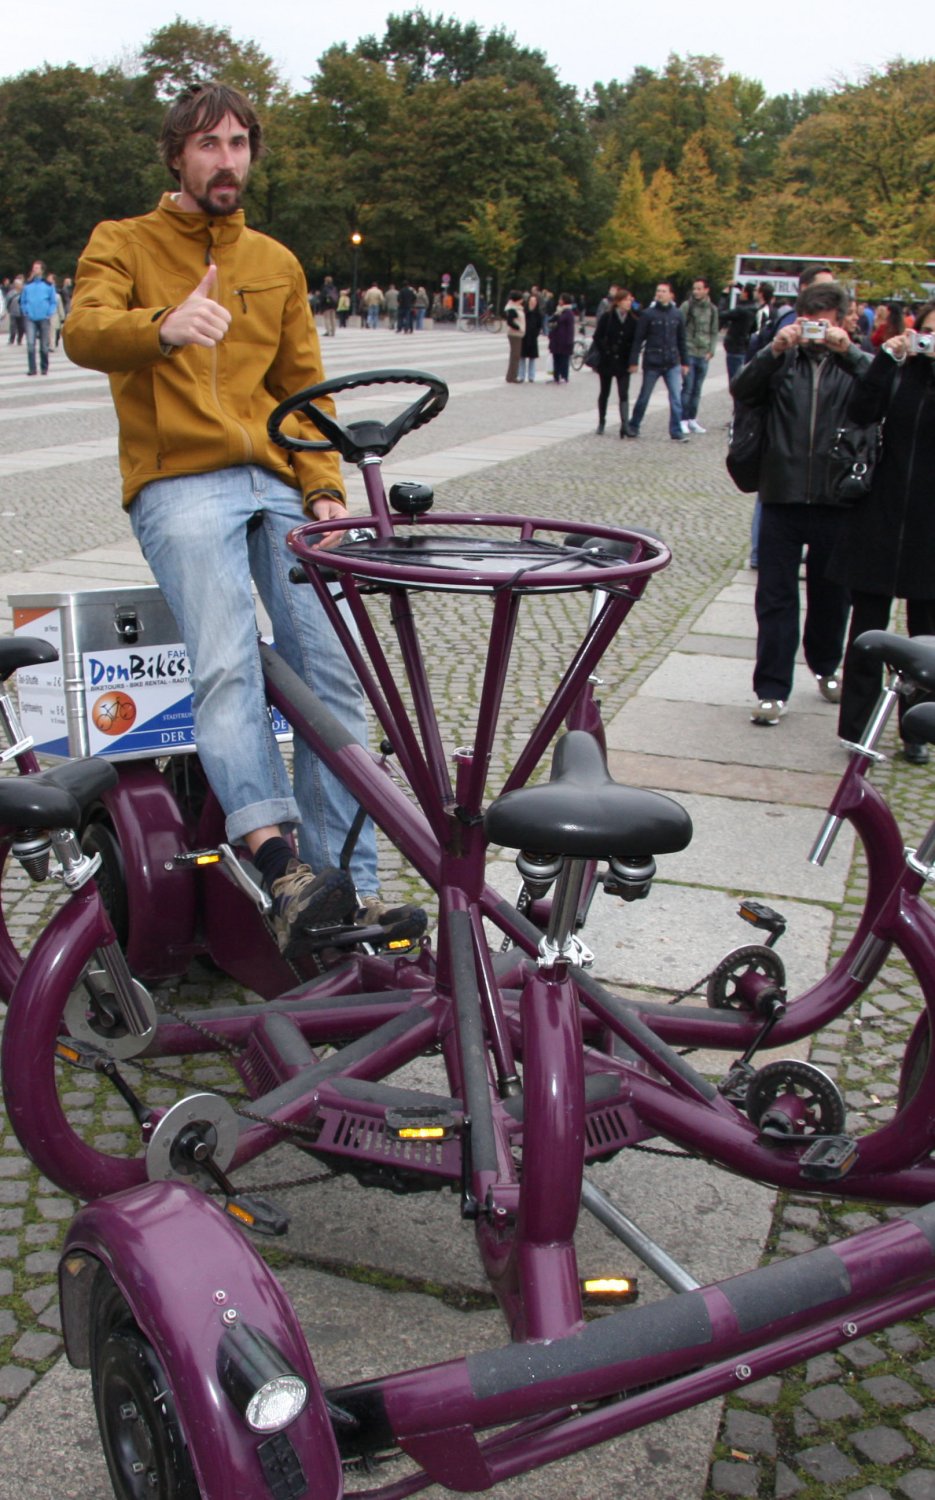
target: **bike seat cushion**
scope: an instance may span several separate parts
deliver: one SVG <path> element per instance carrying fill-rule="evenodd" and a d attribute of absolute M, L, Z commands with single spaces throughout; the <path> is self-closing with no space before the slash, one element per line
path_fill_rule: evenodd
<path fill-rule="evenodd" d="M 618 785 L 609 774 L 601 748 L 591 734 L 578 730 L 566 733 L 555 745 L 551 781 L 505 793 L 489 805 L 483 822 L 489 839 L 504 846 L 545 855 L 600 859 L 650 856 L 682 850 L 689 844 L 693 830 L 689 814 L 673 800 L 656 792 Z"/>
<path fill-rule="evenodd" d="M 865 631 L 854 641 L 852 649 L 894 669 L 921 686 L 935 693 L 935 636 L 922 635 L 910 638 L 879 630 Z"/>
<path fill-rule="evenodd" d="M 0 637 L 0 680 L 6 681 L 11 674 L 20 668 L 53 662 L 58 659 L 58 652 L 50 642 L 41 638 L 24 636 Z"/>
<path fill-rule="evenodd" d="M 47 771 L 25 776 L 8 776 L 0 778 L 0 825 L 15 829 L 48 829 L 69 828 L 76 831 L 81 827 L 86 809 L 117 781 L 117 773 L 109 761 L 96 759 L 84 759 L 66 762 Z"/>

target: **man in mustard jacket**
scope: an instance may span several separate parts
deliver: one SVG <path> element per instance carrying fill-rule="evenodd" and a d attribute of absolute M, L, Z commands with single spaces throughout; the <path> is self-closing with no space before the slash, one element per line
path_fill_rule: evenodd
<path fill-rule="evenodd" d="M 150 215 L 97 225 L 81 258 L 64 342 L 72 361 L 108 373 L 119 421 L 123 502 L 144 555 L 178 622 L 191 662 L 196 741 L 208 779 L 225 813 L 228 839 L 245 844 L 273 900 L 273 919 L 281 948 L 289 959 L 299 956 L 313 928 L 347 920 L 379 921 L 394 936 L 416 936 L 425 928 L 425 913 L 414 907 L 387 908 L 378 900 L 375 837 L 369 821 L 357 842 L 349 875 L 335 866 L 358 806 L 340 782 L 297 739 L 294 795 L 269 722 L 257 647 L 251 577 L 271 618 L 278 650 L 361 743 L 367 738 L 363 692 L 312 589 L 290 586 L 286 534 L 307 514 L 319 520 L 345 516 L 347 506 L 336 452 L 287 454 L 268 439 L 266 420 L 279 401 L 323 379 L 319 345 L 301 266 L 283 245 L 246 227 L 240 201 L 252 162 L 262 150 L 261 127 L 250 101 L 226 85 L 210 84 L 185 91 L 167 112 L 160 141 L 161 158 L 178 185 Z M 299 861 L 282 831 L 299 825 Z M 308 418 L 296 418 L 309 437 L 321 437 Z"/>

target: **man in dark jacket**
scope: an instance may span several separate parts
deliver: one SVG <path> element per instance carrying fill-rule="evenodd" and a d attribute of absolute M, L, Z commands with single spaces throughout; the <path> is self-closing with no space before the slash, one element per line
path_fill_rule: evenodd
<path fill-rule="evenodd" d="M 689 370 L 686 350 L 685 327 L 674 300 L 672 288 L 669 282 L 660 282 L 657 286 L 654 301 L 641 316 L 637 327 L 629 369 L 631 374 L 637 372 L 641 351 L 643 355 L 643 381 L 631 421 L 626 428 L 627 436 L 636 438 L 653 390 L 660 377 L 664 379 L 668 391 L 670 408 L 669 433 L 674 441 L 684 442 L 690 440 L 682 428 L 683 413 L 681 399 L 682 383 Z"/>
<path fill-rule="evenodd" d="M 730 388 L 735 400 L 766 407 L 766 429 L 759 490 L 762 507 L 756 599 L 758 634 L 753 686 L 759 703 L 751 718 L 757 725 L 777 725 L 791 694 L 795 656 L 799 641 L 799 574 L 803 549 L 807 547 L 804 653 L 823 697 L 834 703 L 841 695 L 836 673 L 841 659 L 849 604 L 847 590 L 825 578 L 826 568 L 846 510 L 831 492 L 829 454 L 838 428 L 843 426 L 855 379 L 871 362 L 852 342 L 841 325 L 848 308 L 848 295 L 837 283 L 818 283 L 798 295 L 796 321 L 787 326 L 735 376 Z"/>

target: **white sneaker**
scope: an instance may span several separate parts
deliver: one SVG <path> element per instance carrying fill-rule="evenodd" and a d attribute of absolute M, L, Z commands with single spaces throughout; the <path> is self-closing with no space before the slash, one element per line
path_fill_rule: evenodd
<path fill-rule="evenodd" d="M 695 419 L 690 419 L 687 423 L 687 428 L 691 433 L 700 434 L 706 434 L 706 429 Z"/>
<path fill-rule="evenodd" d="M 786 712 L 786 705 L 784 700 L 761 700 L 751 716 L 751 722 L 757 725 L 766 726 L 777 726 L 781 718 Z"/>
<path fill-rule="evenodd" d="M 690 422 L 683 420 L 680 424 L 681 432 L 687 436 L 690 432 L 691 426 Z"/>

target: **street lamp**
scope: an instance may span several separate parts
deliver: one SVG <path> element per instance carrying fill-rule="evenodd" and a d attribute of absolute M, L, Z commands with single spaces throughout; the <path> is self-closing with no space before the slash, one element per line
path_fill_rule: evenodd
<path fill-rule="evenodd" d="M 356 229 L 350 236 L 350 241 L 353 247 L 351 307 L 353 313 L 357 309 L 357 290 L 358 256 L 363 237 Z"/>

